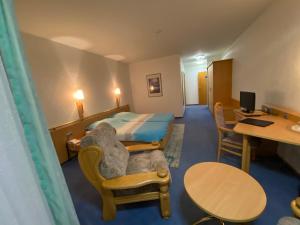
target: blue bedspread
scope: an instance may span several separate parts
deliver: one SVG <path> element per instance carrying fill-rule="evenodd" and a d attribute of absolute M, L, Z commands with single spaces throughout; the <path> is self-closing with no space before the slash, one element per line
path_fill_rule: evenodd
<path fill-rule="evenodd" d="M 107 119 L 100 120 L 95 122 L 91 124 L 87 127 L 86 128 L 85 130 L 88 131 L 90 131 L 96 128 L 100 123 L 105 122 L 109 123 L 112 126 L 117 129 L 119 127 L 123 126 L 122 122 L 121 124 L 122 121 L 114 118 L 105 118 Z"/>
<path fill-rule="evenodd" d="M 95 128 L 96 126 L 102 122 L 107 122 L 117 130 L 117 136 L 120 141 L 131 141 L 144 142 L 161 141 L 167 133 L 168 132 L 168 128 L 169 122 L 155 122 L 133 121 L 125 121 L 121 119 L 117 118 L 108 118 L 95 122 L 87 127 L 87 130 L 91 130 Z"/>
<path fill-rule="evenodd" d="M 147 142 L 158 141 L 162 140 L 167 133 L 168 131 L 168 123 L 164 122 L 143 122 L 143 124 L 136 130 L 132 133 L 132 140 L 135 141 L 142 141 Z"/>
<path fill-rule="evenodd" d="M 174 118 L 174 117 L 172 113 L 164 113 L 146 114 L 139 114 L 131 112 L 121 112 L 114 115 L 113 118 L 117 118 L 126 121 L 135 121 L 154 122 L 169 122 L 173 120 Z"/>

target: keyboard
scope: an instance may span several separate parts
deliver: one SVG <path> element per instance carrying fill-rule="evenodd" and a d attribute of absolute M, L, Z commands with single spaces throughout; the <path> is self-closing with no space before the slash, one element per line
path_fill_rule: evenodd
<path fill-rule="evenodd" d="M 251 118 L 248 118 L 241 120 L 238 122 L 243 123 L 256 126 L 262 127 L 266 127 L 275 123 L 271 121 L 261 120 Z"/>

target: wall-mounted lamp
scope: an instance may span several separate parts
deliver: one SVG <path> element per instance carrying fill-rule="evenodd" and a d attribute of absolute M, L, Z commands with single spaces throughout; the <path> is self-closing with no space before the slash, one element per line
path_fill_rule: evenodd
<path fill-rule="evenodd" d="M 79 89 L 75 91 L 73 95 L 74 99 L 76 100 L 76 104 L 78 112 L 79 118 L 82 120 L 84 116 L 83 102 L 84 98 L 84 94 L 82 90 L 80 89 Z"/>
<path fill-rule="evenodd" d="M 118 109 L 120 106 L 120 97 L 121 93 L 120 88 L 116 88 L 114 91 L 114 92 L 116 99 L 116 105 Z"/>

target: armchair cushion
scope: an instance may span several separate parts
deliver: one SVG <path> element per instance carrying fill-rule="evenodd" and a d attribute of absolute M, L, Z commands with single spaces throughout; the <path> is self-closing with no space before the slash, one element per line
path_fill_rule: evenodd
<path fill-rule="evenodd" d="M 157 171 L 160 169 L 164 169 L 169 170 L 168 168 L 168 164 L 166 160 L 162 151 L 158 150 L 153 150 L 155 151 L 139 153 L 131 154 L 129 158 L 126 173 L 127 175 L 132 174 L 138 173 L 149 172 Z"/>
<path fill-rule="evenodd" d="M 115 134 L 115 130 L 112 126 L 107 123 L 100 123 L 95 129 L 90 132 L 84 137 L 81 140 L 81 148 L 87 147 L 91 145 L 95 145 L 99 146 L 102 150 L 104 154 L 103 159 L 100 164 L 100 169 L 102 176 L 108 179 L 120 176 L 126 175 L 127 163 L 128 165 L 129 152 L 124 146 L 117 138 Z"/>
<path fill-rule="evenodd" d="M 155 150 L 150 152 L 135 153 L 131 154 L 129 158 L 128 163 L 126 174 L 128 175 L 132 174 L 150 172 L 158 171 L 160 169 L 164 169 L 168 171 L 170 174 L 168 164 L 162 151 L 158 150 Z M 114 193 L 115 196 L 134 195 L 143 193 L 159 191 L 159 184 L 149 184 L 138 188 L 134 188 L 121 190 L 115 190 Z"/>
<path fill-rule="evenodd" d="M 278 222 L 278 224 L 276 225 L 300 225 L 300 220 L 296 218 L 290 217 L 282 217 Z"/>

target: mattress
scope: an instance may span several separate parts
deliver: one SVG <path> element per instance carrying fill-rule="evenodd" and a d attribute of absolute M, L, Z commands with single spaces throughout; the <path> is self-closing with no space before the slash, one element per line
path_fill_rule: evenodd
<path fill-rule="evenodd" d="M 161 122 L 129 121 L 125 121 L 121 119 L 117 118 L 108 118 L 95 122 L 88 127 L 87 130 L 91 130 L 98 126 L 101 122 L 106 122 L 116 129 L 117 133 L 117 138 L 121 141 L 125 141 L 146 142 L 161 141 L 166 135 L 168 131 L 169 122 Z"/>
<path fill-rule="evenodd" d="M 168 122 L 168 123 L 174 119 L 174 117 L 172 113 L 164 113 L 146 114 L 139 114 L 131 112 L 121 112 L 114 115 L 113 118 L 117 118 L 122 120 L 125 121 L 132 121 L 141 122 L 139 121 L 146 122 Z"/>

